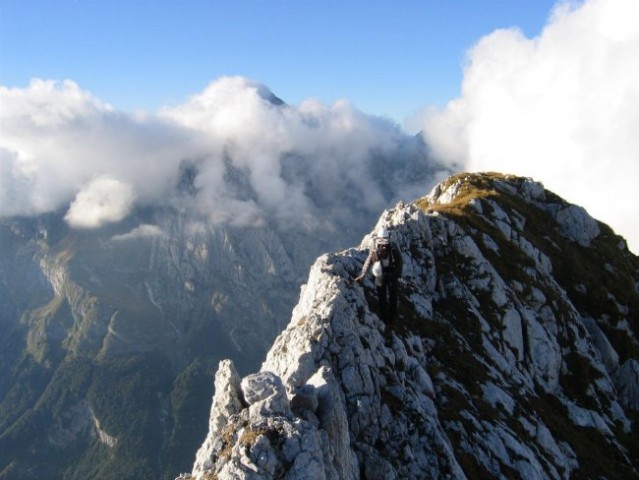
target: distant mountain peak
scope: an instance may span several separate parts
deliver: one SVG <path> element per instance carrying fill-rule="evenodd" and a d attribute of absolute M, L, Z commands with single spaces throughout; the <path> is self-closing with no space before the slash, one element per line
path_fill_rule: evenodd
<path fill-rule="evenodd" d="M 286 102 L 274 94 L 269 88 L 264 85 L 259 84 L 257 91 L 261 98 L 275 106 L 281 106 L 286 105 Z"/>
<path fill-rule="evenodd" d="M 391 238 L 402 250 L 404 267 L 399 295 L 399 320 L 388 326 L 379 317 L 373 282 L 354 284 L 351 277 L 359 271 L 374 237 L 367 235 L 359 248 L 320 257 L 313 266 L 287 329 L 278 336 L 259 372 L 241 379 L 230 361 L 222 361 L 217 374 L 208 435 L 198 453 L 192 474 L 183 474 L 180 478 L 261 479 L 584 478 L 636 478 L 639 474 L 637 424 L 639 408 L 639 260 L 609 228 L 530 179 L 491 173 L 457 175 L 443 181 L 425 198 L 384 211 L 377 225 L 391 229 Z"/>

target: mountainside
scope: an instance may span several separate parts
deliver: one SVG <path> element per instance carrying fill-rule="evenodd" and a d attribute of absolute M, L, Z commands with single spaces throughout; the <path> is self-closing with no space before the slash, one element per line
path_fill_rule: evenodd
<path fill-rule="evenodd" d="M 184 461 L 185 452 L 194 448 L 206 429 L 193 424 L 196 418 L 206 419 L 212 367 L 221 357 L 229 356 L 240 361 L 239 368 L 248 369 L 257 363 L 253 355 L 266 352 L 266 339 L 273 339 L 282 326 L 278 319 L 292 307 L 301 272 L 292 263 L 305 261 L 303 251 L 294 257 L 274 230 L 218 228 L 189 233 L 187 216 L 156 212 L 144 219 L 162 227 L 162 235 L 118 238 L 130 225 L 93 232 L 71 231 L 59 217 L 6 221 L 0 239 L 2 254 L 0 269 L 2 315 L 0 409 L 0 478 L 131 478 L 156 478 L 164 468 L 174 468 Z M 168 447 L 177 449 L 168 456 L 162 452 Z M 184 392 L 197 392 L 185 398 Z"/>
<path fill-rule="evenodd" d="M 0 479 L 60 478 L 73 479 L 174 478 L 175 472 L 189 469 L 193 453 L 206 433 L 212 386 L 210 380 L 220 359 L 232 357 L 239 372 L 256 371 L 277 334 L 285 327 L 311 263 L 322 253 L 342 248 L 357 241 L 379 214 L 379 205 L 394 202 L 402 189 L 432 183 L 432 164 L 420 139 L 400 136 L 393 150 L 374 152 L 360 159 L 360 174 L 375 193 L 373 201 L 357 202 L 365 194 L 357 184 L 338 195 L 325 189 L 311 165 L 319 164 L 315 155 L 293 151 L 279 161 L 280 182 L 304 193 L 305 211 L 288 210 L 288 216 L 263 204 L 252 180 L 260 178 L 229 153 L 215 167 L 224 173 L 220 187 L 228 204 L 252 205 L 261 213 L 252 220 L 210 218 L 211 212 L 199 207 L 211 200 L 202 194 L 202 178 L 209 173 L 201 161 L 184 161 L 167 205 L 140 205 L 122 220 L 94 228 L 75 228 L 69 225 L 64 210 L 32 217 L 0 218 Z M 275 96 L 263 99 L 274 108 L 281 108 Z M 331 169 L 323 170 L 324 176 L 338 175 Z"/>
<path fill-rule="evenodd" d="M 399 319 L 389 326 L 380 320 L 371 277 L 362 285 L 353 282 L 374 239 L 367 235 L 359 248 L 320 257 L 313 266 L 287 329 L 277 337 L 259 372 L 240 378 L 231 360 L 219 363 L 207 437 L 197 453 L 192 473 L 179 478 L 215 479 L 345 479 L 504 478 L 639 479 L 639 340 L 639 260 L 607 226 L 591 218 L 582 208 L 569 204 L 530 179 L 494 174 L 464 174 L 448 178 L 423 199 L 384 212 L 377 225 L 391 228 L 391 238 L 403 251 L 404 268 L 399 290 Z"/>

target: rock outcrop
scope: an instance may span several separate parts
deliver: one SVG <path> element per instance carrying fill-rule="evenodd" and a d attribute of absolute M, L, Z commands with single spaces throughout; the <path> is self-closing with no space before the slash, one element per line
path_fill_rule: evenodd
<path fill-rule="evenodd" d="M 392 325 L 380 321 L 372 282 L 352 283 L 374 238 L 366 236 L 359 248 L 320 257 L 313 266 L 287 329 L 278 336 L 259 372 L 240 380 L 231 362 L 222 361 L 216 379 L 209 434 L 198 454 L 193 472 L 180 478 L 214 479 L 297 479 L 552 478 L 638 478 L 639 438 L 636 433 L 639 408 L 639 260 L 607 226 L 591 218 L 582 208 L 570 205 L 530 179 L 492 174 L 465 174 L 449 178 L 422 199 L 384 212 L 377 227 L 386 226 L 403 253 L 404 269 L 399 291 L 399 316 Z"/>

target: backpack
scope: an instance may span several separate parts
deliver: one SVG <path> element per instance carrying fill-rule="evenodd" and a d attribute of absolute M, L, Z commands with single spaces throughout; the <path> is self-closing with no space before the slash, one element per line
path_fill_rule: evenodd
<path fill-rule="evenodd" d="M 375 253 L 376 255 L 376 260 L 381 262 L 384 260 L 388 260 L 388 266 L 385 268 L 388 268 L 389 272 L 395 270 L 397 266 L 397 261 L 394 250 L 390 242 L 381 242 L 376 245 L 376 249 Z"/>

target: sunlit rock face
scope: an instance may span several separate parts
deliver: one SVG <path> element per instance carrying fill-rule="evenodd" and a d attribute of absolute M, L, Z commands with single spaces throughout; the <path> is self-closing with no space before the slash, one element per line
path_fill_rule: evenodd
<path fill-rule="evenodd" d="M 404 268 L 399 290 L 398 318 L 390 325 L 380 319 L 374 285 L 370 277 L 363 284 L 353 283 L 374 240 L 370 233 L 357 248 L 321 256 L 312 267 L 286 330 L 277 337 L 259 372 L 240 380 L 231 362 L 222 362 L 216 379 L 209 435 L 198 453 L 193 472 L 180 477 L 231 479 L 355 479 L 492 478 L 634 478 L 638 475 L 639 349 L 639 260 L 607 226 L 591 218 L 582 208 L 569 204 L 530 179 L 494 174 L 465 174 L 448 178 L 424 198 L 383 212 L 374 230 L 385 225 L 403 254 Z"/>

